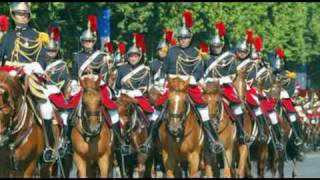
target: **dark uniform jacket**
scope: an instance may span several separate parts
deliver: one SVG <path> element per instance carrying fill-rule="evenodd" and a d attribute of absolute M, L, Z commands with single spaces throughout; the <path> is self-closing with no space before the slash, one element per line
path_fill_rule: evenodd
<path fill-rule="evenodd" d="M 36 49 L 40 47 L 38 46 L 34 47 L 38 42 L 37 40 L 39 36 L 39 33 L 29 26 L 25 26 L 27 27 L 20 28 L 16 27 L 16 28 L 17 29 L 8 31 L 2 38 L 0 46 L 0 58 L 2 62 L 2 65 L 4 65 L 6 60 L 7 61 L 11 61 L 11 60 L 20 62 L 25 63 L 35 62 L 39 62 L 41 66 L 45 69 L 45 68 L 47 64 L 47 58 L 45 49 L 43 47 L 40 49 Z M 22 43 L 19 46 L 21 52 L 17 52 L 13 53 L 16 42 L 18 45 L 18 42 Z"/>

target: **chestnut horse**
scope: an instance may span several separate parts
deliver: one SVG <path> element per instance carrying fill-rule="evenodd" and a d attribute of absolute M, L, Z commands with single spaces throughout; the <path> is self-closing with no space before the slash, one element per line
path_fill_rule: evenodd
<path fill-rule="evenodd" d="M 260 142 L 257 137 L 250 148 L 250 154 L 252 159 L 256 161 L 257 165 L 257 176 L 260 178 L 264 178 L 265 169 L 267 164 L 268 158 L 269 145 L 271 136 L 270 131 L 271 133 L 271 123 L 269 123 L 269 119 L 264 115 L 265 124 L 264 128 L 264 132 L 269 141 L 264 142 Z M 271 75 L 269 71 L 265 71 L 265 72 L 260 74 L 260 76 L 256 77 L 257 81 L 256 85 L 258 93 L 259 94 L 263 94 L 264 90 L 270 88 L 271 88 Z"/>
<path fill-rule="evenodd" d="M 148 131 L 149 125 L 146 121 L 145 117 L 143 110 L 139 106 L 138 101 L 122 93 L 117 102 L 118 104 L 118 109 L 121 122 L 123 128 L 119 137 L 121 146 L 127 146 L 122 148 L 128 148 L 127 155 L 120 151 L 116 151 L 118 163 L 120 166 L 122 177 L 132 177 L 135 175 L 141 178 L 146 176 L 146 168 L 146 163 L 150 164 L 149 160 L 151 147 L 149 143 L 151 139 L 148 139 Z"/>
<path fill-rule="evenodd" d="M 219 136 L 219 141 L 223 144 L 224 148 L 224 152 L 216 155 L 216 158 L 214 158 L 206 151 L 204 151 L 205 175 L 210 178 L 214 176 L 219 177 L 220 172 L 220 168 L 218 168 L 219 160 L 218 156 L 222 155 L 224 164 L 224 177 L 232 177 L 233 175 L 231 164 L 233 160 L 233 156 L 235 136 L 236 131 L 235 127 L 226 110 L 224 109 L 223 94 L 219 84 L 219 82 L 208 82 L 204 88 L 203 87 L 204 93 L 204 99 L 208 105 L 209 116 L 216 128 L 217 132 Z"/>
<path fill-rule="evenodd" d="M 100 84 L 100 77 L 96 79 L 91 76 L 85 76 L 80 79 L 80 84 L 83 89 L 81 100 L 80 100 L 78 109 L 77 118 L 74 126 L 71 133 L 72 146 L 74 151 L 73 158 L 74 161 L 78 170 L 78 176 L 80 177 L 95 176 L 97 169 L 95 169 L 96 165 L 99 167 L 100 177 L 108 177 L 110 172 L 113 161 L 113 135 L 110 129 L 104 119 L 102 115 L 105 107 L 102 104 L 102 98 Z"/>
<path fill-rule="evenodd" d="M 287 159 L 288 158 L 290 158 L 293 162 L 294 168 L 293 166 L 292 177 L 296 176 L 297 147 L 294 144 L 294 138 L 292 130 L 290 123 L 290 121 L 285 113 L 283 109 L 284 107 L 281 106 L 276 109 L 279 119 L 279 123 L 283 130 L 284 135 L 283 138 L 283 143 L 285 147 L 285 149 L 281 151 L 277 151 L 273 145 L 274 144 L 269 144 L 269 155 L 272 157 L 268 159 L 272 160 L 271 161 L 271 169 L 272 177 L 275 177 L 277 172 L 278 172 L 278 177 L 283 178 L 284 178 L 284 166 Z M 271 92 L 272 93 L 274 97 L 278 97 L 277 99 L 281 98 L 280 97 L 281 85 L 281 81 L 278 79 L 274 79 L 272 83 L 272 87 Z"/>
<path fill-rule="evenodd" d="M 187 163 L 189 176 L 195 177 L 199 176 L 199 167 L 201 155 L 204 143 L 204 133 L 194 111 L 193 111 L 191 103 L 192 103 L 187 91 L 189 81 L 182 80 L 178 77 L 174 78 L 169 78 L 168 83 L 169 92 L 168 95 L 168 101 L 167 118 L 165 118 L 159 129 L 159 139 L 161 146 L 162 157 L 166 173 L 166 177 L 181 177 L 181 167 Z"/>
<path fill-rule="evenodd" d="M 247 76 L 248 71 L 247 73 L 248 66 L 239 69 L 236 75 L 236 77 L 234 81 L 234 86 L 243 102 L 244 107 L 246 107 L 244 110 L 243 120 L 243 124 L 242 128 L 244 129 L 245 136 L 250 136 L 252 135 L 253 129 L 253 123 L 252 117 L 249 113 L 249 110 L 246 105 L 245 95 L 246 89 L 246 82 L 245 80 Z M 235 152 L 240 155 L 235 157 L 239 157 L 239 159 L 235 159 L 237 163 L 237 176 L 239 177 L 243 177 L 251 175 L 248 171 L 249 151 L 249 144 L 238 144 L 237 142 L 239 141 L 236 141 L 236 146 L 239 150 Z"/>
<path fill-rule="evenodd" d="M 44 134 L 41 125 L 37 122 L 29 104 L 28 104 L 24 94 L 22 85 L 17 78 L 12 77 L 6 72 L 0 71 L 0 150 L 1 154 L 0 159 L 1 164 L 0 173 L 0 177 L 33 177 L 39 161 L 42 157 L 42 153 L 45 145 L 44 142 Z"/>

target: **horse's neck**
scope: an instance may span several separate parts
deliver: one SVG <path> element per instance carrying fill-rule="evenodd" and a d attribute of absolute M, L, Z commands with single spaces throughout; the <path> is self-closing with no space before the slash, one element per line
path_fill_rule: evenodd
<path fill-rule="evenodd" d="M 26 103 L 25 106 L 26 110 L 25 108 L 26 113 L 25 117 L 21 118 L 16 116 L 20 116 L 20 114 L 19 114 L 21 110 L 18 110 L 18 114 L 15 115 L 14 118 L 18 118 L 17 122 L 14 126 L 16 127 L 19 123 L 20 122 L 22 122 L 23 123 L 21 128 L 18 132 L 13 135 L 14 137 L 14 139 L 16 139 L 21 136 L 28 131 L 28 129 L 32 127 L 33 122 L 34 118 L 33 117 L 33 113 L 30 106 L 28 105 L 27 100 L 21 100 L 22 103 Z M 21 108 L 24 108 L 24 104 L 21 104 L 17 107 Z"/>
<path fill-rule="evenodd" d="M 245 77 L 244 75 L 240 75 L 238 74 L 234 82 L 234 85 L 240 97 L 243 98 L 245 93 L 246 88 L 245 88 L 246 86 Z"/>

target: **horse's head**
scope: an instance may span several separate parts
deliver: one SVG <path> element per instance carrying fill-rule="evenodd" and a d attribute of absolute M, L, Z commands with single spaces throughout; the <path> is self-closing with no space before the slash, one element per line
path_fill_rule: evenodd
<path fill-rule="evenodd" d="M 124 94 L 122 94 L 118 100 L 117 102 L 118 106 L 118 110 L 120 118 L 124 124 L 124 126 L 126 126 L 134 112 L 135 105 L 136 107 L 138 103 L 138 101 Z"/>
<path fill-rule="evenodd" d="M 220 104 L 222 101 L 222 93 L 219 82 L 207 82 L 204 88 L 203 87 L 204 93 L 204 99 L 208 106 L 209 115 L 210 119 L 217 119 L 219 115 L 220 109 Z"/>
<path fill-rule="evenodd" d="M 179 135 L 183 130 L 184 122 L 188 113 L 189 104 L 188 99 L 188 94 L 187 90 L 189 83 L 188 81 L 181 80 L 181 79 L 177 77 L 175 78 L 170 78 L 168 81 L 169 92 L 168 97 L 168 123 L 169 131 L 174 135 Z"/>
<path fill-rule="evenodd" d="M 2 140 L 4 136 L 10 135 L 10 131 L 12 131 L 13 130 L 20 119 L 14 117 L 19 108 L 23 108 L 19 106 L 23 98 L 22 97 L 23 93 L 22 88 L 18 83 L 18 80 L 13 77 L 10 76 L 9 73 L 3 72 L 0 71 L 0 139 Z"/>
<path fill-rule="evenodd" d="M 101 109 L 102 103 L 102 98 L 100 85 L 101 77 L 100 75 L 97 79 L 95 76 L 85 76 L 80 79 L 80 84 L 83 89 L 82 100 L 82 113 L 81 115 L 84 120 L 87 127 L 89 131 L 89 133 L 93 134 L 97 134 L 100 132 L 101 126 L 102 121 L 100 107 Z"/>

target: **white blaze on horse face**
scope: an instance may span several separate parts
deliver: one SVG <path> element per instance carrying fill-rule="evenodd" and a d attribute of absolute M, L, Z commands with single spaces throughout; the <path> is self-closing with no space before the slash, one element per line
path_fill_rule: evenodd
<path fill-rule="evenodd" d="M 175 96 L 174 101 L 175 99 L 174 113 L 178 113 L 178 106 L 180 101 L 180 97 L 179 96 Z"/>

